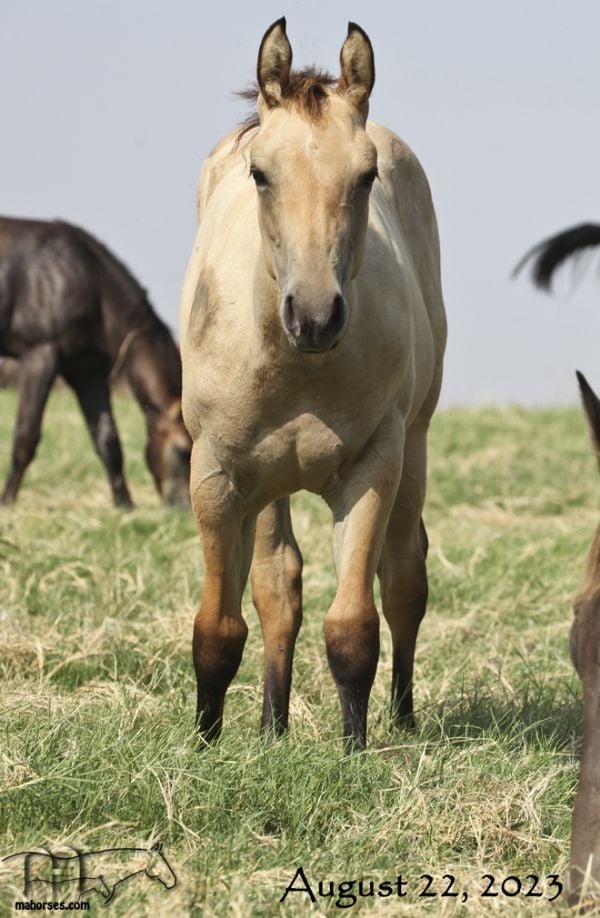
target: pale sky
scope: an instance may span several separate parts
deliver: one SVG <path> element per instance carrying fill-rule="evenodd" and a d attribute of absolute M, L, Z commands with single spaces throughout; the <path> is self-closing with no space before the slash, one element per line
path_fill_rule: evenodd
<path fill-rule="evenodd" d="M 570 270 L 563 272 L 552 298 L 535 292 L 525 277 L 511 282 L 509 272 L 526 249 L 542 238 L 583 220 L 600 221 L 600 77 L 599 72 L 600 4 L 591 0 L 472 0 L 356 3 L 337 0 L 257 0 L 253 3 L 203 3 L 198 0 L 3 0 L 0 18 L 0 84 L 1 88 L 0 213 L 15 216 L 61 218 L 80 224 L 106 242 L 149 290 L 155 309 L 176 329 L 180 289 L 193 240 L 195 187 L 200 165 L 210 149 L 246 112 L 232 94 L 254 77 L 257 52 L 263 32 L 273 20 L 285 14 L 297 66 L 318 62 L 337 73 L 339 52 L 350 18 L 367 30 L 374 47 L 377 74 L 370 115 L 399 133 L 417 153 L 430 179 L 440 227 L 443 277 L 450 332 L 442 404 L 491 403 L 551 404 L 576 400 L 575 367 L 600 389 L 600 275 L 591 267 L 574 289 Z"/>

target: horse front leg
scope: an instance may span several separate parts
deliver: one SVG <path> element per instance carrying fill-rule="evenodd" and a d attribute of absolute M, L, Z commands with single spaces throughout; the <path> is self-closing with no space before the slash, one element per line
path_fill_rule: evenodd
<path fill-rule="evenodd" d="M 334 550 L 338 581 L 336 597 L 325 617 L 324 626 L 328 661 L 340 698 L 346 752 L 366 747 L 368 701 L 377 666 L 379 651 L 379 618 L 373 595 L 373 583 L 382 548 L 389 516 L 396 495 L 401 473 L 404 436 L 403 426 L 399 418 L 394 417 L 382 424 L 358 462 L 346 473 L 327 488 L 324 495 L 332 509 L 334 517 Z"/>
<path fill-rule="evenodd" d="M 10 470 L 0 502 L 5 505 L 15 501 L 25 471 L 34 457 L 40 438 L 42 417 L 50 390 L 58 371 L 58 362 L 55 346 L 50 344 L 43 344 L 32 349 L 21 358 L 19 370 L 19 403 Z"/>
<path fill-rule="evenodd" d="M 264 734 L 272 731 L 279 735 L 287 728 L 294 648 L 302 617 L 302 558 L 292 530 L 289 497 L 272 503 L 263 510 L 258 517 L 252 567 L 252 586 L 253 600 L 259 616 L 264 639 L 264 688 L 261 730 Z"/>
<path fill-rule="evenodd" d="M 109 481 L 115 506 L 131 508 L 133 504 L 124 475 L 124 467 L 122 450 L 112 410 L 106 368 L 93 364 L 65 372 L 65 378 L 74 390 L 85 418 L 89 433 L 98 454 L 105 468 Z"/>
<path fill-rule="evenodd" d="M 201 539 L 204 559 L 204 587 L 201 605 L 195 619 L 193 637 L 193 656 L 197 685 L 196 724 L 201 737 L 208 741 L 216 739 L 221 732 L 225 694 L 239 667 L 248 630 L 241 611 L 241 601 L 251 562 L 256 518 L 246 513 L 229 480 L 216 462 L 202 436 L 194 444 L 191 460 L 191 501 Z"/>

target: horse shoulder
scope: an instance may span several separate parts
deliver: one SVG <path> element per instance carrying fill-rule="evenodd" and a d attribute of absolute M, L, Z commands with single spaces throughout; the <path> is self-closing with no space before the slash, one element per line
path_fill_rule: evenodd
<path fill-rule="evenodd" d="M 391 221 L 400 237 L 400 248 L 409 254 L 424 309 L 419 309 L 413 318 L 417 349 L 432 350 L 433 362 L 425 376 L 432 379 L 426 386 L 427 392 L 422 392 L 416 403 L 423 401 L 423 409 L 426 414 L 431 414 L 438 398 L 441 381 L 442 366 L 447 334 L 447 327 L 441 283 L 440 254 L 438 227 L 429 182 L 417 157 L 410 147 L 392 131 L 370 121 L 366 130 L 378 149 L 378 168 Z"/>
<path fill-rule="evenodd" d="M 218 325 L 238 324 L 243 306 L 252 299 L 252 282 L 259 242 L 254 185 L 250 182 L 243 154 L 230 136 L 231 143 L 218 147 L 205 163 L 200 180 L 200 220 L 182 291 L 180 310 L 180 341 L 200 346 L 210 324 L 212 337 Z"/>

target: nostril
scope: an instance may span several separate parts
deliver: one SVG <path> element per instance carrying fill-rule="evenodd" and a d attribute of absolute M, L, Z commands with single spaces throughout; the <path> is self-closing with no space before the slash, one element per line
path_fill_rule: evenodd
<path fill-rule="evenodd" d="M 344 300 L 341 294 L 336 294 L 333 301 L 333 305 L 330 322 L 328 323 L 332 332 L 336 332 L 340 330 L 344 323 L 345 319 L 345 307 Z"/>

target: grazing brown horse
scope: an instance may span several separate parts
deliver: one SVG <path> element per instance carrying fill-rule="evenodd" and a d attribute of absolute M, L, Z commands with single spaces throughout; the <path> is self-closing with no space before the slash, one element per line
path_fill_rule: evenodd
<path fill-rule="evenodd" d="M 593 886 L 587 892 L 600 902 L 600 527 L 598 527 L 589 553 L 585 580 L 574 606 L 575 616 L 571 632 L 570 648 L 572 660 L 582 682 L 584 719 L 582 764 L 579 785 L 574 808 L 572 833 L 570 879 L 571 897 L 577 902 L 587 873 Z M 600 402 L 582 374 L 577 372 L 584 409 L 589 425 L 594 451 L 600 461 Z"/>
<path fill-rule="evenodd" d="M 110 403 L 109 383 L 112 372 L 122 368 L 146 418 L 148 437 L 146 459 L 157 488 L 168 503 L 179 504 L 187 501 L 191 443 L 181 417 L 181 365 L 179 352 L 169 330 L 152 309 L 145 292 L 124 265 L 107 248 L 83 230 L 66 223 L 0 218 L 0 354 L 20 360 L 18 415 L 10 470 L 1 500 L 6 504 L 15 501 L 25 470 L 33 458 L 38 445 L 44 408 L 53 381 L 60 373 L 77 395 L 94 444 L 107 472 L 116 505 L 132 505 L 123 470 L 123 457 Z"/>
<path fill-rule="evenodd" d="M 414 154 L 393 132 L 366 120 L 375 71 L 371 43 L 361 28 L 351 22 L 342 48 L 340 79 L 312 70 L 295 72 L 283 18 L 265 32 L 259 51 L 255 118 L 219 143 L 203 167 L 199 191 L 200 223 L 182 297 L 183 414 L 192 439 L 191 497 L 203 545 L 205 576 L 202 604 L 194 625 L 193 653 L 197 682 L 197 717 L 200 734 L 211 739 L 220 733 L 225 693 L 240 664 L 248 629 L 240 611 L 242 594 L 252 562 L 252 590 L 264 637 L 263 731 L 281 731 L 287 726 L 293 651 L 301 620 L 301 556 L 292 530 L 288 495 L 303 489 L 322 495 L 332 510 L 338 589 L 324 622 L 328 661 L 339 693 L 347 748 L 365 746 L 368 700 L 378 661 L 380 622 L 373 595 L 374 575 L 380 575 L 383 608 L 393 639 L 392 705 L 398 723 L 413 722 L 412 679 L 415 642 L 427 600 L 426 536 L 421 517 L 425 495 L 427 431 L 440 392 L 446 325 L 441 289 L 437 227 L 427 180 Z"/>
<path fill-rule="evenodd" d="M 527 263 L 531 263 L 531 270 L 533 281 L 540 289 L 549 290 L 554 273 L 568 259 L 579 256 L 585 251 L 600 244 L 600 225 L 588 223 L 576 226 L 555 235 L 537 244 L 523 257 L 514 270 L 513 276 L 517 274 Z"/>

